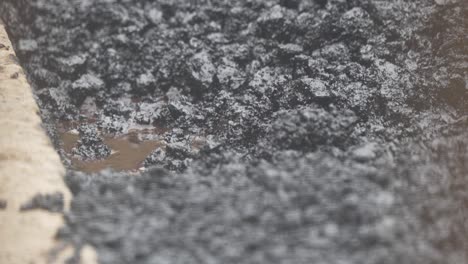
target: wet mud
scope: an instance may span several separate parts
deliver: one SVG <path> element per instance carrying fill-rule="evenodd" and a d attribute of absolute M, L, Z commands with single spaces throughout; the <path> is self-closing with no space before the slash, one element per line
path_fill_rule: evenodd
<path fill-rule="evenodd" d="M 72 169 L 89 173 L 97 173 L 105 169 L 108 169 L 116 171 L 129 171 L 137 172 L 143 169 L 145 159 L 154 151 L 161 148 L 164 148 L 164 144 L 162 141 L 154 140 L 142 140 L 135 138 L 137 131 L 133 134 L 116 136 L 108 135 L 103 137 L 103 141 L 111 150 L 110 154 L 106 157 L 95 160 L 83 160 L 72 153 L 77 146 L 78 142 L 80 138 L 79 135 L 71 132 L 59 132 L 59 138 L 66 156 L 70 159 Z"/>

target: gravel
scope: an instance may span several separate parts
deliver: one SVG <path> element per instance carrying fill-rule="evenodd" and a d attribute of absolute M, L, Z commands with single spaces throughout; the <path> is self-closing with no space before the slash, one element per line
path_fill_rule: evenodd
<path fill-rule="evenodd" d="M 51 212 L 63 212 L 64 206 L 64 198 L 62 193 L 58 192 L 51 194 L 39 194 L 35 196 L 29 201 L 22 205 L 20 208 L 21 211 L 25 211 L 37 209 L 43 209 L 47 210 Z"/>
<path fill-rule="evenodd" d="M 466 130 L 467 74 L 465 41 L 467 8 L 462 1 L 294 0 L 217 1 L 147 0 L 117 1 L 5 0 L 0 3 L 0 15 L 7 23 L 21 62 L 33 83 L 43 117 L 57 146 L 61 148 L 55 126 L 72 120 L 80 132 L 81 156 L 91 159 L 103 158 L 110 153 L 96 131 L 117 136 L 128 133 L 131 127 L 148 125 L 163 131 L 161 138 L 167 147 L 155 150 L 144 162 L 146 171 L 138 175 L 108 171 L 92 175 L 69 170 L 67 181 L 74 195 L 71 210 L 65 214 L 67 223 L 58 236 L 79 249 L 87 243 L 95 247 L 101 263 L 391 263 L 468 263 L 467 218 L 467 135 Z"/>

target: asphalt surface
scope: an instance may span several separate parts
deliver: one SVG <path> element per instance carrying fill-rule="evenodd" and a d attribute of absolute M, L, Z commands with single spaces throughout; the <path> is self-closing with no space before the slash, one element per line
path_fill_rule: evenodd
<path fill-rule="evenodd" d="M 7 23 L 19 57 L 34 86 L 43 117 L 67 165 L 70 161 L 61 144 L 57 126 L 78 131 L 80 138 L 73 155 L 82 160 L 104 159 L 112 152 L 103 139 L 109 135 L 120 136 L 151 128 L 154 133 L 136 133 L 137 141 L 157 140 L 165 144 L 147 157 L 142 164 L 146 171 L 140 174 L 108 171 L 91 175 L 70 170 L 66 180 L 74 195 L 71 211 L 66 215 L 67 223 L 58 236 L 78 248 L 89 243 L 96 248 L 101 263 L 390 263 L 468 263 L 467 142 L 467 81 L 468 77 L 466 40 L 468 8 L 462 1 L 331 1 L 177 1 L 121 1 L 5 0 L 0 3 L 0 15 Z"/>

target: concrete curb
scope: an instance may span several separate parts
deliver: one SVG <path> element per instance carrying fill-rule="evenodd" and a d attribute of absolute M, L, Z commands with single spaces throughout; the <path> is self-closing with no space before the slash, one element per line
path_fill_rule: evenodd
<path fill-rule="evenodd" d="M 31 88 L 22 69 L 17 60 L 11 43 L 7 35 L 3 22 L 0 19 L 0 264 L 22 264 L 63 263 L 73 252 L 70 248 L 54 239 L 57 231 L 63 224 L 63 216 L 59 213 L 53 213 L 40 209 L 21 211 L 20 207 L 39 194 L 53 194 L 58 192 L 63 195 L 65 211 L 69 208 L 71 194 L 63 181 L 65 170 L 58 156 L 45 132 L 41 126 L 41 119 L 38 114 L 39 110 L 34 99 Z M 93 250 L 87 249 L 82 263 L 96 263 L 96 258 Z M 50 252 L 62 252 L 54 257 Z"/>

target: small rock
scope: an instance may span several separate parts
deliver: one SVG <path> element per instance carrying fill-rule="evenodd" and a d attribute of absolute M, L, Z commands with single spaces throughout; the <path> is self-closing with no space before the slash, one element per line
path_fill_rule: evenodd
<path fill-rule="evenodd" d="M 190 150 L 188 144 L 185 143 L 187 142 L 176 142 L 174 143 L 169 143 L 166 147 L 167 155 L 173 158 L 180 159 L 182 160 L 186 158 L 190 155 Z"/>
<path fill-rule="evenodd" d="M 210 56 L 207 51 L 203 51 L 196 54 L 191 58 L 189 68 L 191 72 L 191 76 L 205 89 L 209 87 L 212 84 L 214 75 L 216 74 L 216 69 L 211 60 Z"/>
<path fill-rule="evenodd" d="M 94 116 L 98 111 L 98 108 L 96 104 L 95 98 L 91 96 L 89 96 L 85 98 L 79 109 L 80 110 L 80 114 L 84 115 L 88 117 Z"/>
<path fill-rule="evenodd" d="M 375 224 L 375 230 L 378 236 L 382 239 L 390 240 L 391 239 L 395 239 L 394 236 L 395 231 L 397 224 L 397 222 L 393 217 L 385 216 Z"/>
<path fill-rule="evenodd" d="M 329 61 L 346 61 L 350 59 L 350 52 L 347 46 L 342 43 L 333 43 L 335 44 L 328 45 L 322 48 L 320 52 L 321 56 Z"/>
<path fill-rule="evenodd" d="M 166 96 L 168 100 L 168 108 L 174 118 L 178 118 L 179 116 L 186 115 L 193 113 L 193 109 L 192 104 L 188 101 L 186 96 L 182 95 L 178 89 L 173 87 L 172 86 L 166 94 Z"/>
<path fill-rule="evenodd" d="M 207 36 L 208 39 L 213 43 L 227 43 L 228 41 L 228 40 L 223 33 L 215 32 L 217 33 L 212 33 Z"/>
<path fill-rule="evenodd" d="M 367 108 L 369 101 L 372 95 L 372 90 L 368 87 L 360 82 L 353 82 L 345 86 L 335 89 L 341 93 L 337 95 L 341 97 L 345 100 L 354 108 L 363 111 Z"/>
<path fill-rule="evenodd" d="M 213 149 L 221 145 L 220 144 L 219 142 L 214 135 L 208 135 L 206 138 L 206 144 L 205 142 L 206 146 L 210 149 Z"/>
<path fill-rule="evenodd" d="M 163 18 L 163 13 L 159 10 L 157 8 L 153 8 L 149 10 L 144 14 L 149 22 L 155 25 L 158 25 L 161 21 Z"/>
<path fill-rule="evenodd" d="M 76 55 L 66 58 L 60 58 L 56 60 L 56 70 L 63 74 L 68 75 L 76 73 L 85 63 L 86 61 L 86 56 L 82 55 Z"/>
<path fill-rule="evenodd" d="M 244 82 L 245 81 L 245 77 L 242 71 L 240 71 L 235 63 L 231 62 L 232 63 L 227 63 L 219 66 L 217 70 L 217 76 L 220 84 L 227 86 L 234 90 L 238 89 Z"/>
<path fill-rule="evenodd" d="M 284 45 L 279 45 L 279 48 L 281 52 L 285 55 L 292 56 L 299 54 L 303 52 L 303 48 L 300 46 L 296 44 L 282 44 Z"/>
<path fill-rule="evenodd" d="M 142 74 L 137 78 L 136 83 L 139 86 L 146 88 L 154 84 L 155 84 L 156 80 L 153 74 L 149 72 Z"/>
<path fill-rule="evenodd" d="M 327 88 L 326 84 L 322 81 L 317 79 L 307 78 L 300 79 L 306 86 L 313 95 L 314 97 L 321 98 L 327 98 L 331 96 L 331 94 Z"/>
<path fill-rule="evenodd" d="M 344 29 L 347 34 L 351 34 L 363 37 L 369 37 L 372 33 L 372 28 L 374 24 L 368 13 L 363 9 L 359 7 L 355 7 L 344 13 L 340 20 L 340 26 Z"/>
<path fill-rule="evenodd" d="M 31 39 L 20 39 L 18 43 L 18 49 L 21 51 L 26 51 L 26 52 L 30 51 L 34 51 L 38 49 L 38 45 L 36 41 Z"/>
<path fill-rule="evenodd" d="M 86 74 L 82 76 L 79 79 L 72 83 L 71 88 L 71 97 L 74 102 L 78 105 L 79 105 L 83 102 L 86 97 L 96 93 L 100 89 L 104 88 L 104 82 L 99 78 L 92 74 Z"/>
<path fill-rule="evenodd" d="M 267 12 L 263 13 L 258 19 L 257 22 L 272 22 L 276 21 L 281 20 L 284 18 L 284 14 L 282 6 L 276 5 Z"/>
<path fill-rule="evenodd" d="M 244 44 L 240 45 L 230 45 L 233 46 L 237 46 L 237 48 L 233 50 L 233 56 L 236 60 L 240 61 L 244 61 L 248 59 L 249 59 L 250 53 L 250 48 L 248 45 Z"/>
<path fill-rule="evenodd" d="M 352 155 L 355 160 L 365 162 L 376 158 L 376 152 L 375 154 L 376 148 L 376 144 L 374 143 L 369 143 L 356 149 L 352 152 Z"/>
<path fill-rule="evenodd" d="M 261 93 L 271 92 L 277 89 L 277 87 L 283 85 L 287 80 L 286 76 L 281 74 L 276 71 L 278 70 L 273 68 L 265 67 L 255 73 L 252 80 L 248 84 L 257 91 Z"/>
<path fill-rule="evenodd" d="M 347 131 L 355 124 L 357 118 L 353 112 L 348 110 L 344 111 L 339 111 L 332 108 L 330 112 L 323 109 L 311 107 L 299 108 L 301 109 L 280 111 L 276 115 L 275 120 L 270 128 L 269 135 L 266 139 L 274 143 L 278 148 L 290 150 L 305 150 L 309 151 L 315 149 L 321 145 L 330 145 L 341 144 L 350 139 L 349 135 Z"/>
<path fill-rule="evenodd" d="M 99 121 L 98 124 L 101 129 L 107 133 L 114 133 L 112 134 L 119 133 L 128 133 L 128 132 L 130 128 L 130 123 L 129 123 L 127 118 L 122 116 L 114 115 L 109 116 L 105 115 L 103 115 Z"/>
<path fill-rule="evenodd" d="M 339 228 L 336 224 L 332 223 L 327 223 L 324 227 L 323 229 L 324 233 L 327 237 L 336 237 L 339 233 Z"/>
<path fill-rule="evenodd" d="M 69 107 L 70 105 L 69 98 L 67 95 L 65 90 L 53 87 L 52 88 L 48 88 L 40 90 L 37 94 L 41 101 L 41 107 L 54 109 L 53 108 L 61 110 L 60 112 L 65 112 L 65 109 Z"/>
<path fill-rule="evenodd" d="M 104 108 L 104 113 L 107 115 L 117 115 L 122 116 L 129 117 L 133 110 L 128 103 L 127 103 L 123 100 L 109 100 L 109 103 L 108 103 L 106 108 Z"/>
<path fill-rule="evenodd" d="M 385 191 L 382 191 L 380 192 L 374 196 L 375 201 L 378 206 L 383 207 L 387 207 L 387 208 L 394 204 L 395 198 L 393 194 L 389 192 Z"/>
<path fill-rule="evenodd" d="M 155 150 L 145 159 L 144 164 L 144 166 L 147 167 L 153 165 L 163 164 L 166 158 L 166 152 L 161 148 L 159 148 Z"/>
<path fill-rule="evenodd" d="M 143 102 L 138 104 L 137 111 L 135 115 L 135 119 L 138 123 L 143 124 L 150 124 L 155 120 L 160 120 L 166 118 L 166 115 L 169 115 L 169 111 L 168 111 L 165 103 L 164 102 L 160 102 L 150 103 Z"/>
<path fill-rule="evenodd" d="M 119 96 L 126 93 L 130 92 L 132 90 L 132 86 L 130 83 L 126 82 L 120 82 L 118 83 L 112 87 L 111 86 L 110 92 L 112 95 Z"/>
<path fill-rule="evenodd" d="M 263 13 L 257 20 L 257 25 L 256 31 L 257 35 L 264 38 L 273 39 L 278 39 L 284 40 L 288 38 L 292 32 L 289 27 L 290 22 L 287 17 L 287 12 L 285 8 L 279 5 L 276 5 L 269 10 Z"/>
<path fill-rule="evenodd" d="M 55 73 L 44 68 L 38 68 L 31 71 L 30 72 L 31 76 L 33 77 L 36 82 L 35 82 L 39 87 L 40 88 L 51 87 L 55 87 L 60 85 L 60 80 L 59 76 Z"/>

